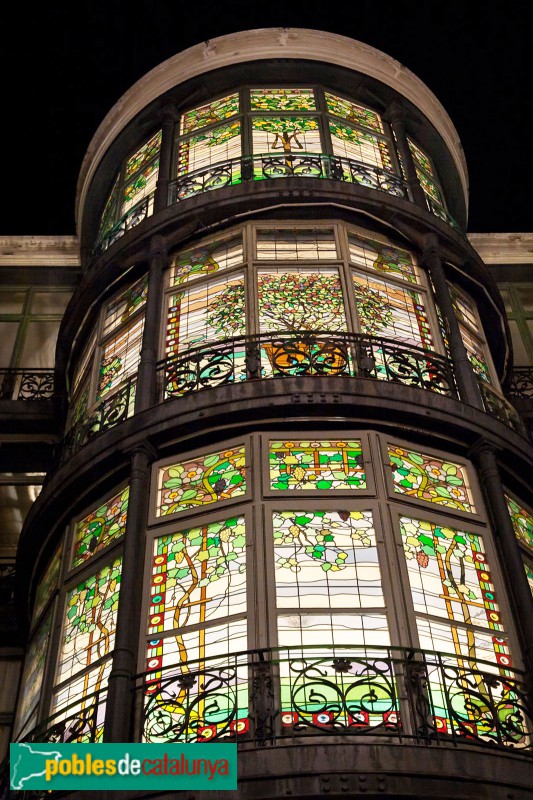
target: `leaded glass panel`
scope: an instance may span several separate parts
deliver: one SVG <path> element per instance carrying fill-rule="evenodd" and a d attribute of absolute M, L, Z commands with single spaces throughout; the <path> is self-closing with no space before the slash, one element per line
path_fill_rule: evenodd
<path fill-rule="evenodd" d="M 334 155 L 346 158 L 392 172 L 393 170 L 388 147 L 386 141 L 368 132 L 365 132 L 346 124 L 342 124 L 329 120 L 329 127 Z"/>
<path fill-rule="evenodd" d="M 122 204 L 121 212 L 124 214 L 143 199 L 154 192 L 156 187 L 159 168 L 159 158 L 150 164 L 141 172 L 137 174 L 133 181 L 126 185 L 123 191 Z"/>
<path fill-rule="evenodd" d="M 277 89 L 252 89 L 250 92 L 250 105 L 252 111 L 312 111 L 316 110 L 316 103 L 313 89 Z"/>
<path fill-rule="evenodd" d="M 179 146 L 178 161 L 178 175 L 184 175 L 199 169 L 207 168 L 211 165 L 241 156 L 241 124 L 238 120 L 196 134 L 182 141 Z M 239 170 L 232 171 L 233 182 L 240 182 Z"/>
<path fill-rule="evenodd" d="M 228 269 L 243 262 L 243 255 L 242 234 L 225 241 L 215 241 L 187 252 L 182 252 L 173 257 L 171 262 L 170 281 L 171 286 L 180 285 L 193 279 L 220 271 Z"/>
<path fill-rule="evenodd" d="M 99 238 L 103 238 L 112 228 L 116 221 L 117 205 L 119 193 L 120 179 L 120 173 L 116 178 L 113 187 L 104 207 L 100 221 L 99 232 Z"/>
<path fill-rule="evenodd" d="M 287 163 L 292 166 L 291 154 L 304 153 L 320 153 L 322 150 L 319 127 L 319 121 L 317 117 L 279 117 L 269 116 L 264 118 L 254 117 L 252 121 L 253 154 L 273 154 L 286 155 Z M 261 177 L 260 172 L 256 177 Z"/>
<path fill-rule="evenodd" d="M 315 271 L 281 267 L 268 272 L 261 270 L 258 274 L 258 287 L 259 321 L 261 331 L 346 331 L 346 320 L 339 274 L 337 269 L 321 268 Z"/>
<path fill-rule="evenodd" d="M 73 568 L 93 557 L 106 547 L 125 533 L 129 498 L 129 486 L 122 491 L 100 505 L 76 524 L 74 536 L 74 548 L 71 567 Z"/>
<path fill-rule="evenodd" d="M 66 718 L 73 720 L 69 732 L 69 741 L 84 743 L 103 741 L 106 700 L 108 679 L 112 668 L 112 658 L 108 657 L 97 666 L 79 675 L 56 690 L 52 695 L 50 714 L 54 714 L 54 725 Z M 80 724 L 80 720 L 89 720 L 93 729 L 90 733 L 88 724 Z"/>
<path fill-rule="evenodd" d="M 436 456 L 423 453 L 396 445 L 388 445 L 388 451 L 392 473 L 394 492 L 435 504 L 457 509 L 463 511 L 475 513 L 475 509 L 469 484 L 466 467 L 441 459 Z"/>
<path fill-rule="evenodd" d="M 525 508 L 507 494 L 506 493 L 505 498 L 515 534 L 519 542 L 533 552 L 533 517 Z"/>
<path fill-rule="evenodd" d="M 224 500 L 233 499 L 246 494 L 246 473 L 245 446 L 238 446 L 173 464 L 159 469 L 158 485 L 157 516 L 163 516 L 186 510 L 197 509 Z"/>
<path fill-rule="evenodd" d="M 35 622 L 43 611 L 55 590 L 57 590 L 61 563 L 62 548 L 61 544 L 55 552 L 42 577 L 37 586 L 33 614 L 33 621 Z"/>
<path fill-rule="evenodd" d="M 411 254 L 404 250 L 355 233 L 348 233 L 348 240 L 350 260 L 354 265 L 360 266 L 383 273 L 389 273 L 398 278 L 402 278 L 411 283 L 419 283 L 418 272 Z"/>
<path fill-rule="evenodd" d="M 326 105 L 329 112 L 354 124 L 373 129 L 383 134 L 383 128 L 381 120 L 377 113 L 367 108 L 327 92 L 325 92 Z"/>
<path fill-rule="evenodd" d="M 459 324 L 460 333 L 469 359 L 473 370 L 481 379 L 487 383 L 492 383 L 489 365 L 488 365 L 482 343 L 463 325 Z"/>
<path fill-rule="evenodd" d="M 40 697 L 47 651 L 51 628 L 52 615 L 50 611 L 44 618 L 41 624 L 33 636 L 26 652 L 21 682 L 21 689 L 18 701 L 18 709 L 16 727 L 17 733 L 22 729 L 36 706 Z"/>
<path fill-rule="evenodd" d="M 161 146 L 162 131 L 160 130 L 147 142 L 126 162 L 125 171 L 125 180 L 129 179 L 132 175 L 145 166 L 152 159 L 158 154 Z"/>
<path fill-rule="evenodd" d="M 202 128 L 215 123 L 220 122 L 233 116 L 239 112 L 239 97 L 238 93 L 234 93 L 196 108 L 184 113 L 181 117 L 180 134 L 183 135 L 190 133 L 198 128 Z"/>
<path fill-rule="evenodd" d="M 283 229 L 270 229 L 258 228 L 256 247 L 258 260 L 318 260 L 325 259 L 333 260 L 337 258 L 337 251 L 333 229 Z"/>
<path fill-rule="evenodd" d="M 148 274 L 146 274 L 123 292 L 110 303 L 106 307 L 103 326 L 103 332 L 105 336 L 121 324 L 125 322 L 142 307 L 146 304 L 148 289 Z"/>
<path fill-rule="evenodd" d="M 274 490 L 281 491 L 316 490 L 320 491 L 353 490 L 363 489 L 367 487 L 361 440 L 349 440 L 343 441 L 331 440 L 287 440 L 277 441 L 269 441 L 270 487 Z"/>
<path fill-rule="evenodd" d="M 141 318 L 129 325 L 105 344 L 102 351 L 99 368 L 97 398 L 98 400 L 113 391 L 127 378 L 135 374 L 139 365 L 144 325 L 144 318 Z"/>

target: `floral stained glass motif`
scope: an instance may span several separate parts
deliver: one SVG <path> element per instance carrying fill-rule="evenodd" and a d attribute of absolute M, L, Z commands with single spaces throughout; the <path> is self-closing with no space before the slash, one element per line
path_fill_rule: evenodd
<path fill-rule="evenodd" d="M 157 515 L 162 516 L 186 510 L 195 509 L 220 501 L 242 496 L 246 493 L 245 448 L 240 446 L 167 466 L 159 470 L 159 481 Z"/>
<path fill-rule="evenodd" d="M 306 153 L 318 153 L 322 152 L 318 118 L 312 117 L 253 117 L 252 123 L 253 153 L 258 154 L 278 154 L 286 157 L 287 166 L 291 167 L 295 162 L 290 156 L 299 152 Z M 262 177 L 262 173 L 257 171 L 256 178 Z"/>
<path fill-rule="evenodd" d="M 435 504 L 475 513 L 475 509 L 469 484 L 466 468 L 452 462 L 442 460 L 437 457 L 404 448 L 397 445 L 389 445 L 388 450 L 395 492 L 430 502 Z"/>
<path fill-rule="evenodd" d="M 196 170 L 208 168 L 210 165 L 241 157 L 241 124 L 239 120 L 200 132 L 182 141 L 179 146 L 178 163 L 178 175 L 184 175 Z M 232 170 L 232 179 L 234 183 L 240 182 L 239 170 Z"/>
<path fill-rule="evenodd" d="M 19 698 L 16 728 L 17 734 L 21 731 L 35 708 L 40 696 L 52 619 L 52 613 L 49 612 L 32 638 L 26 654 L 21 682 L 21 693 Z"/>
<path fill-rule="evenodd" d="M 381 120 L 377 113 L 369 109 L 329 93 L 325 91 L 325 97 L 328 111 L 338 117 L 345 119 L 349 122 L 383 133 L 383 128 Z"/>
<path fill-rule="evenodd" d="M 316 103 L 313 89 L 290 89 L 252 89 L 250 92 L 250 105 L 252 111 L 312 111 L 316 110 Z"/>
<path fill-rule="evenodd" d="M 105 502 L 76 524 L 74 538 L 74 548 L 71 567 L 75 567 L 91 558 L 125 533 L 129 495 L 129 486 Z"/>
<path fill-rule="evenodd" d="M 348 240 L 350 259 L 353 264 L 383 273 L 389 273 L 398 278 L 402 278 L 411 283 L 419 283 L 417 269 L 410 253 L 400 249 L 354 233 L 349 233 Z"/>
<path fill-rule="evenodd" d="M 58 662 L 56 684 L 72 678 L 79 672 L 86 669 L 111 654 L 114 641 L 119 595 L 122 558 L 118 557 L 110 564 L 103 567 L 69 591 L 67 595 L 63 633 Z"/>
<path fill-rule="evenodd" d="M 385 140 L 371 133 L 365 132 L 346 124 L 340 124 L 329 120 L 329 127 L 334 155 L 350 159 L 391 172 L 393 171 L 388 146 Z"/>
<path fill-rule="evenodd" d="M 313 272 L 301 270 L 279 268 L 274 271 L 259 271 L 258 276 L 258 294 L 260 327 L 261 331 L 346 331 L 346 321 L 339 275 L 336 269 L 321 268 Z"/>
<path fill-rule="evenodd" d="M 505 498 L 515 534 L 519 542 L 533 552 L 533 516 L 515 500 L 506 494 Z"/>
<path fill-rule="evenodd" d="M 383 337 L 427 349 L 433 349 L 433 342 L 422 295 L 417 291 L 400 287 L 388 282 L 354 273 L 353 277 L 357 311 L 361 333 Z"/>
<path fill-rule="evenodd" d="M 191 110 L 183 114 L 181 118 L 180 135 L 184 135 L 190 133 L 198 128 L 202 128 L 217 122 L 221 122 L 233 116 L 239 112 L 239 95 L 235 93 Z"/>
<path fill-rule="evenodd" d="M 173 258 L 171 263 L 170 280 L 170 286 L 180 285 L 190 280 L 216 272 L 228 269 L 243 262 L 243 248 L 241 235 L 224 241 L 214 241 L 204 246 L 185 253 L 180 253 Z"/>
<path fill-rule="evenodd" d="M 52 558 L 37 586 L 33 614 L 33 622 L 37 621 L 58 585 L 61 562 L 62 546 L 59 546 Z"/>
<path fill-rule="evenodd" d="M 160 130 L 147 142 L 126 162 L 125 171 L 125 178 L 126 180 L 139 170 L 143 168 L 149 162 L 159 153 L 161 145 L 162 131 Z"/>
<path fill-rule="evenodd" d="M 150 164 L 129 183 L 125 187 L 123 192 L 122 205 L 121 211 L 123 215 L 135 205 L 149 195 L 153 195 L 155 191 L 158 176 L 159 164 L 158 158 Z"/>
<path fill-rule="evenodd" d="M 309 490 L 328 491 L 366 489 L 366 480 L 361 441 L 357 440 L 339 441 L 311 441 L 293 440 L 291 441 L 269 441 L 270 482 L 271 489 L 280 491 Z"/>
<path fill-rule="evenodd" d="M 257 258 L 261 260 L 275 260 L 279 261 L 288 260 L 333 260 L 337 258 L 337 251 L 333 229 L 305 229 L 301 228 L 295 229 L 268 229 L 258 228 L 257 233 Z"/>
<path fill-rule="evenodd" d="M 116 389 L 124 380 L 137 372 L 140 356 L 144 323 L 144 316 L 130 325 L 106 343 L 103 349 L 99 369 L 98 400 Z"/>
<path fill-rule="evenodd" d="M 125 322 L 146 303 L 148 291 L 148 275 L 146 274 L 123 292 L 107 306 L 104 319 L 103 332 L 105 336 L 121 324 Z"/>
<path fill-rule="evenodd" d="M 427 155 L 423 152 L 421 148 L 408 138 L 407 140 L 410 151 L 414 161 L 417 175 L 423 190 L 428 198 L 435 202 L 439 206 L 444 210 L 444 203 L 441 191 L 438 183 L 438 179 Z"/>

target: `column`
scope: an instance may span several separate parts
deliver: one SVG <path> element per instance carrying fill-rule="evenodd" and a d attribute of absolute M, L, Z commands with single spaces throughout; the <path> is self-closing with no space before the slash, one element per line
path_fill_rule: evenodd
<path fill-rule="evenodd" d="M 390 122 L 394 135 L 397 148 L 405 175 L 412 197 L 414 203 L 427 211 L 428 205 L 417 175 L 415 164 L 410 150 L 408 145 L 405 127 L 405 113 L 399 104 L 393 102 L 386 112 L 383 117 Z"/>
<path fill-rule="evenodd" d="M 154 214 L 162 211 L 169 205 L 168 188 L 170 178 L 174 137 L 175 115 L 174 108 L 170 106 L 163 109 L 162 120 L 162 136 L 158 177 L 154 199 Z"/>
<path fill-rule="evenodd" d="M 138 374 L 135 404 L 135 414 L 152 406 L 156 401 L 156 372 L 161 314 L 163 270 L 166 265 L 166 254 L 162 237 L 155 235 L 150 243 L 148 289 L 143 337 Z"/>

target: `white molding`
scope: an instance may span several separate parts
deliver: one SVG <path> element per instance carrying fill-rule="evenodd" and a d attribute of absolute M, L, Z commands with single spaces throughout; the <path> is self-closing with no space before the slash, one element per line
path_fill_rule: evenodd
<path fill-rule="evenodd" d="M 173 87 L 205 72 L 235 64 L 276 57 L 313 60 L 340 66 L 366 74 L 393 88 L 416 105 L 435 127 L 443 139 L 453 159 L 459 174 L 467 207 L 468 203 L 468 173 L 464 154 L 457 131 L 444 108 L 426 85 L 402 64 L 384 53 L 364 43 L 336 34 L 316 30 L 296 28 L 266 28 L 239 32 L 215 38 L 189 48 L 165 61 L 149 72 L 132 86 L 111 109 L 97 130 L 90 143 L 82 164 L 78 181 L 76 201 L 76 217 L 78 233 L 81 237 L 82 211 L 89 187 L 99 163 L 112 143 L 123 129 L 146 105 Z"/>
<path fill-rule="evenodd" d="M 533 264 L 533 233 L 528 231 L 523 233 L 469 233 L 468 238 L 470 243 L 485 263 L 490 264 Z"/>
<path fill-rule="evenodd" d="M 72 236 L 0 236 L 0 266 L 16 267 L 21 266 L 31 267 L 35 266 L 50 267 L 80 267 L 80 253 L 78 237 Z"/>

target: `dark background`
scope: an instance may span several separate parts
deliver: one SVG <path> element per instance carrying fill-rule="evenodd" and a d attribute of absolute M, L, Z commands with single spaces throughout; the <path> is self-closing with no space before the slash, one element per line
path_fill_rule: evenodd
<path fill-rule="evenodd" d="M 495 2 L 478 0 L 398 2 L 270 0 L 181 2 L 135 2 L 75 0 L 65 5 L 51 1 L 36 6 L 11 0 L 0 13 L 1 35 L 0 56 L 3 117 L 0 127 L 3 178 L 0 235 L 65 235 L 75 233 L 74 204 L 77 179 L 83 156 L 100 122 L 125 91 L 144 74 L 178 52 L 207 39 L 250 28 L 273 27 L 303 27 L 339 33 L 372 45 L 401 62 L 427 84 L 449 113 L 463 143 L 470 176 L 470 232 L 520 232 L 533 230 L 533 2 Z"/>

